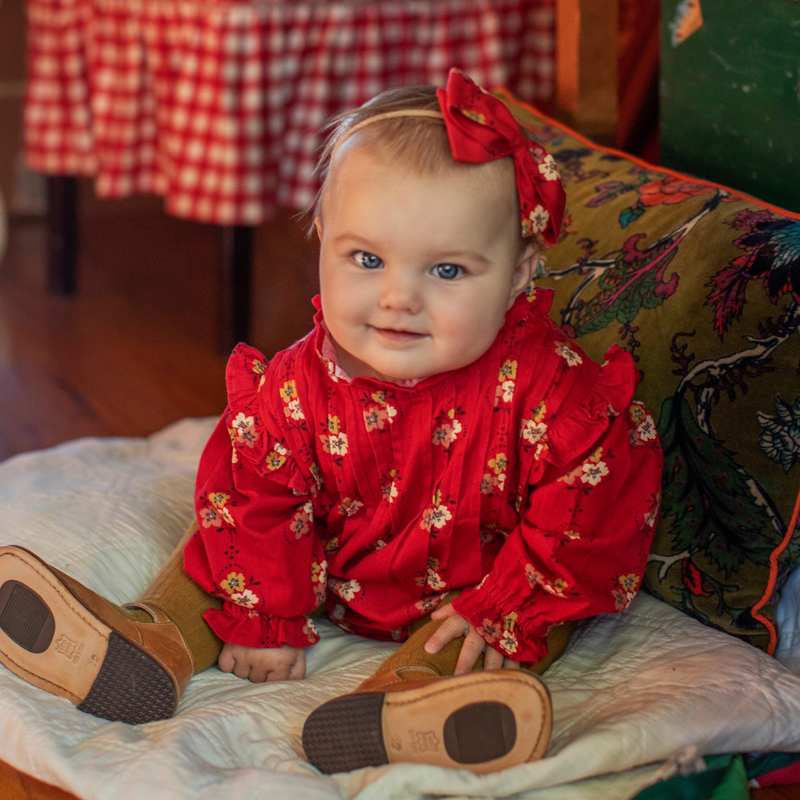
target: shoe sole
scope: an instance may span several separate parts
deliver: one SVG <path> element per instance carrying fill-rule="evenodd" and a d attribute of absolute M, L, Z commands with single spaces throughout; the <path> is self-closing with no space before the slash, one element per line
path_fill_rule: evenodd
<path fill-rule="evenodd" d="M 315 710 L 306 721 L 303 731 L 303 745 L 307 759 L 323 773 L 330 774 L 398 762 L 421 763 L 470 770 L 480 774 L 497 771 L 543 757 L 552 726 L 551 704 L 546 686 L 534 675 L 522 671 L 492 670 L 436 681 L 424 687 L 384 693 L 351 694 L 332 700 Z"/>
<path fill-rule="evenodd" d="M 69 700 L 82 711 L 107 720 L 136 724 L 168 718 L 173 715 L 176 704 L 176 691 L 171 678 L 153 659 L 122 635 L 94 615 L 40 559 L 22 548 L 0 548 L 0 663 L 28 683 Z"/>

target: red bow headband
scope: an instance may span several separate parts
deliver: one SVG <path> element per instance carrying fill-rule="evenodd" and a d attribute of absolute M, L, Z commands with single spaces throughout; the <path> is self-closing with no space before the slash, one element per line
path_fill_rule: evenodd
<path fill-rule="evenodd" d="M 484 91 L 460 70 L 450 69 L 446 89 L 438 89 L 436 94 L 441 107 L 453 156 L 456 160 L 474 163 L 486 163 L 509 155 L 513 158 L 524 238 L 540 233 L 546 243 L 551 245 L 557 241 L 563 220 L 566 197 L 553 157 L 541 146 L 524 136 L 512 114 L 502 101 Z"/>
<path fill-rule="evenodd" d="M 471 163 L 485 163 L 508 156 L 513 158 L 521 217 L 523 238 L 539 233 L 547 244 L 553 244 L 557 241 L 563 220 L 566 197 L 554 159 L 542 146 L 524 136 L 512 114 L 501 100 L 485 92 L 465 74 L 456 69 L 450 69 L 446 89 L 437 89 L 436 93 L 442 112 L 422 109 L 401 109 L 378 114 L 368 117 L 347 130 L 336 142 L 330 157 L 331 162 L 338 148 L 355 132 L 365 126 L 384 119 L 403 116 L 428 116 L 444 120 L 452 153 L 455 160 Z"/>

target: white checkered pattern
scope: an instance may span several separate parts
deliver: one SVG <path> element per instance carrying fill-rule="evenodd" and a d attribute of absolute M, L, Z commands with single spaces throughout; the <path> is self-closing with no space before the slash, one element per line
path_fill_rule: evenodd
<path fill-rule="evenodd" d="M 486 88 L 502 84 L 523 100 L 535 103 L 552 99 L 554 54 L 554 0 L 263 0 L 249 3 L 215 0 L 28 0 L 28 79 L 25 116 L 26 150 L 30 167 L 49 174 L 96 176 L 96 193 L 106 198 L 149 192 L 164 195 L 169 214 L 222 225 L 255 225 L 271 216 L 276 205 L 300 209 L 311 203 L 317 187 L 314 175 L 320 127 L 333 113 L 359 105 L 385 88 L 401 85 L 426 84 L 444 85 L 450 66 L 460 67 Z"/>

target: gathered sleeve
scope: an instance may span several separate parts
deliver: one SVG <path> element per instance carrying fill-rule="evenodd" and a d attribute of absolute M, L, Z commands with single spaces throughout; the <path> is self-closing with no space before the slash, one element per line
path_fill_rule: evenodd
<path fill-rule="evenodd" d="M 499 653 L 519 661 L 536 662 L 546 655 L 546 635 L 557 624 L 606 612 L 622 611 L 630 602 L 641 584 L 660 505 L 662 455 L 653 420 L 641 403 L 631 400 L 638 379 L 632 359 L 621 348 L 612 347 L 601 370 L 592 364 L 597 377 L 587 386 L 576 381 L 571 392 L 559 401 L 556 393 L 523 413 L 519 434 L 520 464 L 519 522 L 508 535 L 489 572 L 478 586 L 467 589 L 452 604 Z M 574 358 L 565 371 L 585 358 L 573 343 L 562 345 Z"/>
<path fill-rule="evenodd" d="M 222 608 L 205 611 L 204 618 L 222 641 L 251 647 L 308 646 L 319 639 L 308 616 L 325 598 L 326 565 L 314 522 L 314 498 L 316 490 L 314 475 L 293 455 L 284 423 L 271 409 L 274 404 L 280 413 L 285 398 L 269 396 L 274 386 L 267 378 L 267 360 L 252 348 L 240 344 L 231 357 L 227 370 L 228 406 L 205 447 L 198 469 L 195 502 L 199 529 L 184 549 L 184 569 L 203 589 L 223 599 Z"/>

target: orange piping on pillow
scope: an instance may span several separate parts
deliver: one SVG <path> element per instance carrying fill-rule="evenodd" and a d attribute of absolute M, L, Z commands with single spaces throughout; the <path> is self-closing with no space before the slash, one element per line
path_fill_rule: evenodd
<path fill-rule="evenodd" d="M 753 203 L 783 216 L 800 220 L 800 213 L 793 212 L 763 201 L 752 196 L 721 184 L 676 171 L 669 168 L 653 164 L 623 151 L 605 146 L 599 145 L 530 105 L 516 99 L 510 91 L 500 85 L 494 89 L 494 93 L 501 95 L 503 100 L 530 113 L 594 149 L 618 156 L 651 170 L 665 173 L 678 178 L 690 178 L 692 182 L 723 190 L 744 200 Z"/>
<path fill-rule="evenodd" d="M 777 644 L 777 633 L 772 621 L 758 613 L 768 601 L 774 590 L 778 572 L 778 557 L 788 545 L 791 540 L 796 528 L 800 511 L 800 491 L 798 495 L 790 522 L 783 540 L 770 554 L 770 566 L 769 579 L 763 597 L 752 607 L 751 616 L 766 626 L 770 633 L 770 643 L 767 651 L 769 655 L 773 655 Z"/>

